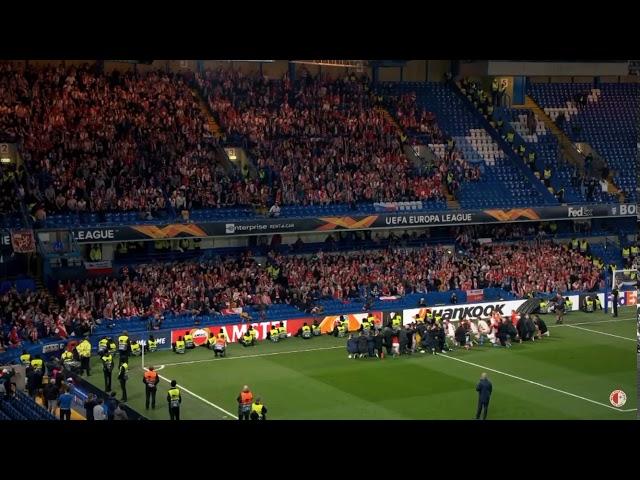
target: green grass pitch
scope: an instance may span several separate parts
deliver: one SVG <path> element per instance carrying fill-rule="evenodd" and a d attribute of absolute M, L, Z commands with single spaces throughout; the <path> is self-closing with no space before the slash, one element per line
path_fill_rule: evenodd
<path fill-rule="evenodd" d="M 275 344 L 266 341 L 248 349 L 238 344 L 230 345 L 225 359 L 214 359 L 211 351 L 201 347 L 181 355 L 166 350 L 145 355 L 145 366 L 154 365 L 162 377 L 155 410 L 145 410 L 141 358 L 131 359 L 128 387 L 129 404 L 151 419 L 168 420 L 166 397 L 169 381 L 175 379 L 183 390 L 182 419 L 234 419 L 237 412 L 236 396 L 245 383 L 269 408 L 269 420 L 290 419 L 470 419 L 474 417 L 477 398 L 475 387 L 481 372 L 487 372 L 494 387 L 488 419 L 635 419 L 637 407 L 637 384 L 635 307 L 622 309 L 617 320 L 603 313 L 588 314 L 573 312 L 567 315 L 564 326 L 553 326 L 556 317 L 545 316 L 552 335 L 534 343 L 514 344 L 511 349 L 497 348 L 487 345 L 436 356 L 421 354 L 383 359 L 347 359 L 345 340 L 327 336 L 307 340 L 290 338 Z M 618 388 L 627 394 L 626 404 L 618 408 L 611 406 L 608 396 Z M 99 359 L 94 357 L 91 381 L 100 388 L 104 387 Z M 114 374 L 114 387 L 120 396 L 119 387 Z"/>

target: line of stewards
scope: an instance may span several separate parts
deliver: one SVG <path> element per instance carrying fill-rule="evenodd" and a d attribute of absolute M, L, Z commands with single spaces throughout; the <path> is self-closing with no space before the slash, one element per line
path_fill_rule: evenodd
<path fill-rule="evenodd" d="M 157 386 L 159 382 L 159 377 L 153 366 L 150 366 L 143 376 L 143 382 L 145 385 L 145 407 L 148 411 L 150 403 L 153 410 L 155 409 L 156 399 Z"/>
<path fill-rule="evenodd" d="M 180 405 L 182 400 L 180 390 L 176 387 L 177 383 L 174 379 L 171 382 L 171 388 L 168 390 L 167 397 L 168 406 L 169 410 L 170 420 L 180 420 Z"/>

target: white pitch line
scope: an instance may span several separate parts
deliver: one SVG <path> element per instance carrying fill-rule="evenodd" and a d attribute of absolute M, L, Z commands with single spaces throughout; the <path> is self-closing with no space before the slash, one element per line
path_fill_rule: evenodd
<path fill-rule="evenodd" d="M 259 354 L 249 355 L 245 355 L 234 357 L 212 358 L 190 361 L 172 363 L 168 363 L 164 365 L 165 367 L 182 365 L 206 362 L 216 361 L 235 360 L 249 358 L 253 358 L 277 355 L 295 353 L 299 353 L 315 351 L 336 349 L 341 348 L 345 350 L 346 346 L 334 346 L 332 347 L 322 347 L 309 349 L 289 351 L 276 352 Z"/>
<path fill-rule="evenodd" d="M 599 334 L 617 338 L 630 341 L 636 342 L 638 340 L 636 339 L 631 338 L 603 332 L 573 325 L 568 325 L 566 326 L 585 331 Z"/>
<path fill-rule="evenodd" d="M 178 385 L 179 389 L 184 391 L 203 402 L 219 410 L 233 418 L 237 420 L 237 416 L 202 397 L 196 394 L 188 389 L 182 385 Z M 172 381 L 161 375 L 158 375 L 161 379 L 165 381 L 169 383 Z"/>
<path fill-rule="evenodd" d="M 630 321 L 635 320 L 632 318 L 627 318 L 629 319 L 624 319 L 604 320 L 588 322 L 582 322 L 570 324 L 550 325 L 548 326 L 549 328 L 554 327 L 563 327 L 579 325 L 599 324 L 602 323 L 611 323 L 625 321 Z"/>
<path fill-rule="evenodd" d="M 454 357 L 449 356 L 445 354 L 441 354 L 440 356 L 446 358 L 477 367 L 481 369 L 490 371 L 509 377 L 547 389 L 573 397 L 620 412 L 629 412 L 636 411 L 638 408 L 628 409 L 620 409 L 607 404 L 603 403 L 584 397 L 562 390 L 530 380 L 507 373 L 471 362 Z"/>

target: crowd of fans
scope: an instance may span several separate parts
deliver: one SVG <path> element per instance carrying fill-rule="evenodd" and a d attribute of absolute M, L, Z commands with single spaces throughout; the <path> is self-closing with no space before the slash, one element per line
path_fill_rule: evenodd
<path fill-rule="evenodd" d="M 371 92 L 367 79 L 350 76 L 339 80 L 303 75 L 299 82 L 292 82 L 286 77 L 276 82 L 257 75 L 247 75 L 231 70 L 217 70 L 198 75 L 196 79 L 206 96 L 222 127 L 232 136 L 246 138 L 258 170 L 259 186 L 249 180 L 238 194 L 245 202 L 248 197 L 262 203 L 269 198 L 282 204 L 323 204 L 365 201 L 410 201 L 442 198 L 441 185 L 443 178 L 441 170 L 429 175 L 417 175 L 405 154 L 394 126 L 377 106 L 377 97 Z"/>
<path fill-rule="evenodd" d="M 205 315 L 220 313 L 228 309 L 251 306 L 262 311 L 274 303 L 287 303 L 310 313 L 319 299 L 336 299 L 346 301 L 377 296 L 401 295 L 433 291 L 462 290 L 500 287 L 522 298 L 532 292 L 561 292 L 573 290 L 591 290 L 603 287 L 600 269 L 583 253 L 549 241 L 538 241 L 507 244 L 482 244 L 471 242 L 458 251 L 441 246 L 413 248 L 394 247 L 381 250 L 347 253 L 319 253 L 313 256 L 269 254 L 267 264 L 261 265 L 248 256 L 224 259 L 163 264 L 146 264 L 123 270 L 119 276 L 60 282 L 56 292 L 57 306 L 51 309 L 44 294 L 28 292 L 20 295 L 13 290 L 0 297 L 3 314 L 2 322 L 12 330 L 6 343 L 15 347 L 23 340 L 37 341 L 40 337 L 78 335 L 89 333 L 96 322 L 113 322 L 116 318 L 137 316 L 159 320 L 164 313 Z"/>
<path fill-rule="evenodd" d="M 142 74 L 133 72 L 104 74 L 94 66 L 32 68 L 18 70 L 9 64 L 0 64 L 0 132 L 14 137 L 20 144 L 21 155 L 31 175 L 22 181 L 27 203 L 35 210 L 41 205 L 49 212 L 83 212 L 134 211 L 157 213 L 167 207 L 163 186 L 173 203 L 178 203 L 180 187 L 197 189 L 201 186 L 193 179 L 208 180 L 200 164 L 208 159 L 207 142 L 213 141 L 205 130 L 206 121 L 185 78 L 177 74 L 156 72 Z"/>

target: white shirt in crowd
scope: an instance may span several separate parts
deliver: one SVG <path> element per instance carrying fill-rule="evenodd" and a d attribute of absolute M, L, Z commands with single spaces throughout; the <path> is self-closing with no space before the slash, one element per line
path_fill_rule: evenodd
<path fill-rule="evenodd" d="M 103 405 L 99 404 L 94 406 L 93 411 L 94 416 L 94 420 L 106 420 L 106 416 L 104 412 Z"/>

